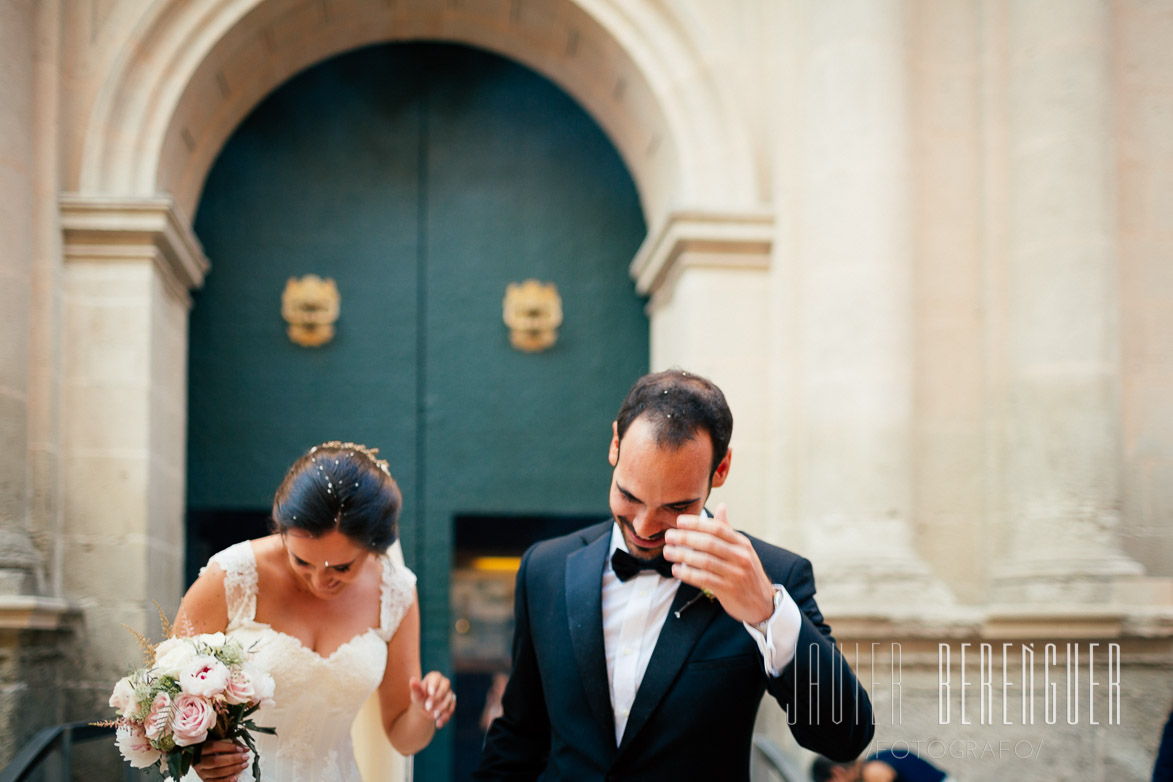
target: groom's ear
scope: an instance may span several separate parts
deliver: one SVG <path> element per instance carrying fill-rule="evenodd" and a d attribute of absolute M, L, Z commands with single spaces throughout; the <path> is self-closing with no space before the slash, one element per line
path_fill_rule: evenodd
<path fill-rule="evenodd" d="M 728 476 L 732 455 L 732 449 L 729 448 L 721 462 L 718 465 L 712 476 L 711 487 L 715 488 L 724 484 Z"/>
<path fill-rule="evenodd" d="M 608 460 L 612 467 L 618 466 L 617 464 L 619 453 L 619 437 L 617 429 L 617 421 L 613 421 L 612 426 L 613 437 L 610 444 Z"/>

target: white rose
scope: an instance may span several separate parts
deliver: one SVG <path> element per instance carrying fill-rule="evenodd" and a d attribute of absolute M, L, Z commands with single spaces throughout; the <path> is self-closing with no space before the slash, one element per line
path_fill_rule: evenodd
<path fill-rule="evenodd" d="M 190 667 L 199 656 L 191 641 L 186 638 L 173 638 L 160 643 L 155 650 L 156 659 L 152 671 L 153 675 L 178 677 L 184 670 Z"/>
<path fill-rule="evenodd" d="M 250 665 L 246 665 L 245 669 L 252 682 L 255 700 L 260 704 L 264 706 L 270 706 L 274 703 L 273 698 L 275 687 L 275 683 L 273 677 L 267 672 Z"/>
<path fill-rule="evenodd" d="M 199 636 L 198 640 L 201 640 L 214 649 L 222 648 L 226 641 L 226 635 L 222 632 L 215 632 L 217 633 L 206 634 Z"/>
<path fill-rule="evenodd" d="M 109 700 L 109 705 L 117 710 L 121 717 L 132 717 L 137 711 L 137 704 L 134 687 L 131 683 L 129 677 L 125 677 L 116 683 Z"/>
<path fill-rule="evenodd" d="M 216 658 L 209 656 L 201 656 L 195 658 L 179 675 L 177 680 L 183 692 L 202 697 L 210 698 L 221 694 L 227 687 L 230 673 L 228 668 Z"/>
<path fill-rule="evenodd" d="M 162 753 L 151 746 L 142 727 L 138 725 L 123 725 L 116 730 L 116 743 L 123 757 L 135 768 L 146 768 L 158 762 Z"/>

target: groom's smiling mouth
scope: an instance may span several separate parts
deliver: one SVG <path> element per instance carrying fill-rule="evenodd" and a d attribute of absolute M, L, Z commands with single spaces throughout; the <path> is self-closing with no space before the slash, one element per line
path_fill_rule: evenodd
<path fill-rule="evenodd" d="M 653 551 L 663 546 L 665 530 L 662 530 L 650 538 L 643 538 L 636 533 L 633 526 L 630 521 L 622 517 L 617 517 L 617 520 L 625 534 L 626 540 L 629 546 L 641 550 L 629 552 L 636 556 L 643 551 Z"/>

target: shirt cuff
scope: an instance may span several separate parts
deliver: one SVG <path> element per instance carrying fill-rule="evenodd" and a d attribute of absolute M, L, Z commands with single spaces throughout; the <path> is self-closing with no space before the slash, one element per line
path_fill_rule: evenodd
<path fill-rule="evenodd" d="M 743 625 L 756 642 L 763 659 L 765 672 L 772 678 L 778 677 L 782 669 L 793 660 L 801 626 L 801 615 L 797 606 L 783 586 L 774 583 L 773 587 L 781 592 L 782 598 L 771 617 L 766 621 L 766 631 L 764 635 L 756 626 L 743 622 Z"/>

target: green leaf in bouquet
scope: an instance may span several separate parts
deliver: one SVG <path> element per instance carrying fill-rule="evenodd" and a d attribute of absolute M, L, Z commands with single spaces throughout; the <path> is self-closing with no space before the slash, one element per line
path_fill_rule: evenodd
<path fill-rule="evenodd" d="M 186 748 L 180 753 L 181 764 L 181 776 L 187 774 L 193 764 L 199 760 L 196 756 L 199 751 L 199 744 L 194 750 Z"/>
<path fill-rule="evenodd" d="M 227 728 L 223 737 L 229 738 L 235 735 L 238 731 L 238 727 L 232 726 L 238 726 L 244 717 L 242 704 L 229 704 L 224 706 L 223 717 L 222 719 Z"/>
<path fill-rule="evenodd" d="M 276 731 L 275 728 L 256 725 L 253 721 L 249 720 L 242 723 L 242 727 L 248 731 L 264 733 L 270 735 L 276 735 Z"/>
<path fill-rule="evenodd" d="M 253 757 L 253 775 L 255 780 L 259 782 L 261 778 L 261 774 L 259 762 L 259 753 L 256 748 L 255 741 L 251 735 L 247 732 L 241 731 L 239 738 L 242 740 L 251 752 Z"/>

